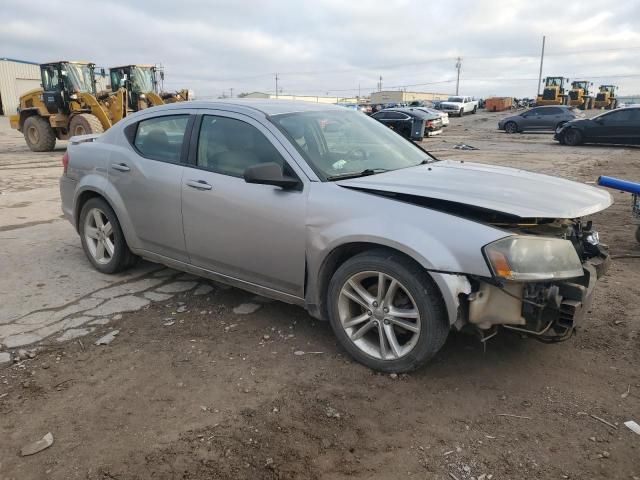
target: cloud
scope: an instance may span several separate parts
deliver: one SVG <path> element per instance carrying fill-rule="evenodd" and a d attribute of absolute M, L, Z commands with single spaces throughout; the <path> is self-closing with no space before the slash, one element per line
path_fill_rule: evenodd
<path fill-rule="evenodd" d="M 0 55 L 40 62 L 58 59 L 87 59 L 102 67 L 133 63 L 161 63 L 165 66 L 167 88 L 193 87 L 199 97 L 216 96 L 229 91 L 274 91 L 276 71 L 286 93 L 347 95 L 371 92 L 382 75 L 383 87 L 449 93 L 455 88 L 455 57 L 462 56 L 461 91 L 476 96 L 500 95 L 533 96 L 536 92 L 542 34 L 547 35 L 547 54 L 544 66 L 544 75 L 587 76 L 596 84 L 613 83 L 621 85 L 621 93 L 640 93 L 640 47 L 640 13 L 640 2 L 606 3 L 590 0 L 559 4 L 555 1 L 448 0 L 432 2 L 399 0 L 346 2 L 342 0 L 317 0 L 313 2 L 238 0 L 234 1 L 176 0 L 141 1 L 117 0 L 88 1 L 84 0 L 3 0 L 0 10 Z"/>

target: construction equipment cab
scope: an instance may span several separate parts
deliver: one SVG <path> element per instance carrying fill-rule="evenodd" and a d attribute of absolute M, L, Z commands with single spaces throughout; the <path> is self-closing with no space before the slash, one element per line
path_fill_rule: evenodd
<path fill-rule="evenodd" d="M 89 62 L 59 61 L 40 65 L 42 83 L 41 88 L 33 89 L 21 95 L 16 115 L 10 116 L 10 126 L 23 133 L 27 144 L 32 151 L 40 152 L 53 150 L 57 139 L 64 140 L 76 135 L 101 133 L 126 115 L 126 93 L 124 89 L 114 93 L 106 93 L 99 97 L 96 94 L 96 84 L 94 72 L 95 65 Z"/>
<path fill-rule="evenodd" d="M 567 104 L 567 95 L 565 89 L 565 83 L 568 83 L 569 79 L 564 77 L 547 77 L 543 80 L 545 84 L 542 95 L 538 95 L 536 102 L 537 106 L 552 105 L 563 105 Z"/>
<path fill-rule="evenodd" d="M 131 111 L 137 111 L 154 106 L 181 101 L 191 100 L 193 96 L 192 92 L 187 89 L 175 92 L 163 92 L 159 90 L 158 75 L 163 79 L 164 75 L 162 70 L 158 70 L 154 65 L 126 65 L 124 66 L 114 67 L 110 68 L 110 77 L 112 89 L 123 88 L 127 90 L 129 100 L 128 106 Z"/>
<path fill-rule="evenodd" d="M 603 108 L 608 110 L 617 108 L 617 98 L 615 98 L 615 92 L 618 87 L 614 85 L 601 85 L 599 88 L 599 92 L 596 97 L 594 104 L 595 108 Z"/>
<path fill-rule="evenodd" d="M 580 80 L 582 81 L 575 81 L 571 83 L 572 88 L 569 94 L 569 99 L 568 103 L 570 106 L 577 107 L 582 110 L 585 110 L 593 108 L 595 99 L 590 92 L 590 88 L 594 84 L 588 81 Z"/>

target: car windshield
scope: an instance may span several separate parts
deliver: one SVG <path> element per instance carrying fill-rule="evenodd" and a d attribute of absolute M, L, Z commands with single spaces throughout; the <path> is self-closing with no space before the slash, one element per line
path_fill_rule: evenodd
<path fill-rule="evenodd" d="M 290 138 L 293 144 L 322 180 L 329 180 L 341 177 L 362 175 L 410 167 L 435 160 L 424 151 L 379 122 L 367 116 L 349 110 L 339 111 L 303 112 L 270 116 L 271 121 Z"/>
<path fill-rule="evenodd" d="M 449 97 L 448 100 L 450 102 L 456 102 L 463 103 L 463 98 L 461 97 Z"/>
<path fill-rule="evenodd" d="M 150 68 L 144 68 L 136 67 L 132 69 L 131 79 L 132 85 L 132 91 L 136 93 L 144 93 L 154 91 L 153 73 Z"/>
<path fill-rule="evenodd" d="M 92 70 L 88 64 L 75 64 L 69 63 L 64 65 L 65 76 L 72 90 L 78 92 L 93 92 L 93 74 Z"/>

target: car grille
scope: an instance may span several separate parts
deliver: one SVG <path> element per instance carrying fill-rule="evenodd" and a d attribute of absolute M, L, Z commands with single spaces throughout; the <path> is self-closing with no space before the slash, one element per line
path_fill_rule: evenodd
<path fill-rule="evenodd" d="M 572 91 L 568 93 L 571 100 L 578 100 L 578 92 Z"/>
<path fill-rule="evenodd" d="M 546 100 L 554 100 L 556 97 L 556 90 L 554 89 L 544 89 L 543 94 L 543 99 Z"/>
<path fill-rule="evenodd" d="M 599 101 L 605 101 L 605 94 L 603 93 L 599 93 L 598 95 L 597 93 L 596 100 Z"/>

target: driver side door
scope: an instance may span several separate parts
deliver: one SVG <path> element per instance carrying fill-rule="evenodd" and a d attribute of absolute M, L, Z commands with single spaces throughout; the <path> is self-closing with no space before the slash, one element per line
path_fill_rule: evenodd
<path fill-rule="evenodd" d="M 307 180 L 288 153 L 270 131 L 254 119 L 245 115 L 230 112 L 212 111 L 208 114 L 198 116 L 192 137 L 189 158 L 182 181 L 182 202 L 184 233 L 187 251 L 192 265 L 231 278 L 299 298 L 303 298 L 306 242 L 306 216 Z M 301 180 L 299 189 L 284 190 L 276 186 L 245 183 L 243 173 L 248 166 L 274 161 L 282 166 L 284 172 Z"/>

